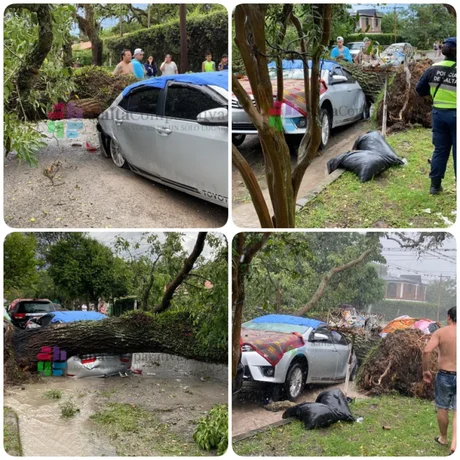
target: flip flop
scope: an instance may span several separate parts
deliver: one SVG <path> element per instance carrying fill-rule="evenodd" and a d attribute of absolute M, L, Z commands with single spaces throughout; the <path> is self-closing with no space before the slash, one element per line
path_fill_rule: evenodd
<path fill-rule="evenodd" d="M 434 438 L 435 442 L 442 446 L 446 446 L 449 444 L 447 443 L 441 443 L 439 439 L 441 437 L 439 436 L 438 436 Z"/>
<path fill-rule="evenodd" d="M 450 450 L 449 456 L 454 454 L 455 452 L 455 450 Z"/>

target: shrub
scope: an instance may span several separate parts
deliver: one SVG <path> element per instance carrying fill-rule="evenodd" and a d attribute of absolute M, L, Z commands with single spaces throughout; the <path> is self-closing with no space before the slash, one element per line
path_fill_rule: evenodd
<path fill-rule="evenodd" d="M 61 410 L 61 417 L 64 418 L 70 418 L 74 416 L 81 410 L 77 408 L 72 401 L 69 400 L 64 403 L 59 405 L 59 406 Z"/>
<path fill-rule="evenodd" d="M 350 34 L 345 38 L 345 43 L 357 41 L 362 41 L 366 36 L 377 42 L 381 45 L 390 45 L 394 43 L 403 42 L 403 38 L 399 35 L 396 36 L 396 42 L 394 34 L 390 33 L 366 33 L 363 32 Z"/>
<path fill-rule="evenodd" d="M 383 300 L 371 306 L 370 313 L 384 315 L 386 320 L 389 321 L 399 316 L 406 315 L 416 318 L 420 318 L 424 317 L 430 319 L 436 320 L 438 307 L 437 304 L 422 302 L 409 301 L 387 300 Z M 445 321 L 447 313 L 447 308 L 442 306 L 440 307 L 439 317 L 440 321 Z"/>
<path fill-rule="evenodd" d="M 210 410 L 206 417 L 202 418 L 199 423 L 193 436 L 199 447 L 207 451 L 213 449 L 217 449 L 217 454 L 220 455 L 224 454 L 228 446 L 228 407 L 225 405 L 216 405 Z"/>
<path fill-rule="evenodd" d="M 190 70 L 195 71 L 201 71 L 201 64 L 204 59 L 204 55 L 207 50 L 212 52 L 214 61 L 218 62 L 223 54 L 228 54 L 228 15 L 226 11 L 218 11 L 207 14 L 191 14 L 187 16 L 188 57 Z M 121 53 L 125 48 L 129 49 L 142 48 L 146 59 L 149 55 L 154 56 L 157 65 L 162 64 L 165 54 L 171 54 L 178 67 L 180 63 L 180 38 L 179 19 L 126 34 L 122 37 L 104 39 L 104 44 L 110 52 L 115 62 L 119 61 Z"/>

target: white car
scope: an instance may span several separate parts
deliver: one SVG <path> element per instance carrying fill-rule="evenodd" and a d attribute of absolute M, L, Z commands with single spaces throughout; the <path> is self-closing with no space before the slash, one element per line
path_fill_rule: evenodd
<path fill-rule="evenodd" d="M 414 59 L 415 51 L 411 44 L 406 42 L 392 44 L 382 51 L 380 58 L 384 64 L 390 64 L 394 66 L 398 66 L 404 63 L 404 60 L 410 61 Z"/>
<path fill-rule="evenodd" d="M 346 45 L 348 47 L 353 58 L 355 58 L 363 48 L 364 48 L 365 44 L 364 42 L 351 42 Z"/>
<path fill-rule="evenodd" d="M 129 168 L 136 173 L 155 181 L 224 207 L 228 207 L 228 71 L 193 74 L 185 74 L 150 78 L 128 86 L 115 100 L 110 107 L 99 116 L 97 125 L 101 150 L 104 156 L 111 157 L 116 166 Z"/>
<path fill-rule="evenodd" d="M 241 341 L 242 347 L 241 363 L 244 367 L 244 374 L 243 381 L 253 381 L 270 383 L 278 387 L 282 386 L 288 399 L 293 401 L 299 397 L 303 390 L 305 385 L 311 383 L 337 383 L 345 380 L 351 350 L 351 346 L 345 336 L 338 332 L 329 330 L 326 324 L 317 320 L 294 316 L 273 314 L 256 318 L 242 325 Z M 351 381 L 356 374 L 358 365 L 357 357 L 353 353 L 350 377 Z"/>
<path fill-rule="evenodd" d="M 369 118 L 369 107 L 364 93 L 359 84 L 347 70 L 335 61 L 325 60 L 321 64 L 320 115 L 321 131 L 322 129 L 320 149 L 328 144 L 332 128 L 352 123 L 362 118 Z M 283 60 L 284 86 L 284 98 L 281 108 L 281 119 L 285 135 L 302 135 L 306 132 L 308 120 L 306 112 L 305 93 L 303 85 L 303 62 L 299 60 Z M 232 143 L 237 146 L 244 142 L 246 135 L 257 134 L 257 130 L 234 95 L 232 99 Z M 276 63 L 269 64 L 274 96 L 276 95 Z M 240 83 L 252 99 L 251 89 L 248 79 L 241 79 Z"/>

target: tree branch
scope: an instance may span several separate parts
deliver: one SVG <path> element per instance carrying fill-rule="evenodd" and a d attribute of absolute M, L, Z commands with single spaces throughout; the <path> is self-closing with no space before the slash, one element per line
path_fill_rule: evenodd
<path fill-rule="evenodd" d="M 323 295 L 325 289 L 327 285 L 334 275 L 341 272 L 346 270 L 363 262 L 366 258 L 371 252 L 370 248 L 363 253 L 356 259 L 341 266 L 332 269 L 325 275 L 318 288 L 311 300 L 304 306 L 300 308 L 300 309 L 293 313 L 294 316 L 302 316 L 306 313 L 314 308 Z"/>
<path fill-rule="evenodd" d="M 167 286 L 163 297 L 161 303 L 156 305 L 153 309 L 153 313 L 159 313 L 168 309 L 171 305 L 172 299 L 176 290 L 188 276 L 189 272 L 193 269 L 194 264 L 203 251 L 207 234 L 207 232 L 199 232 L 195 245 L 191 253 L 185 261 L 183 267 L 179 273 Z"/>

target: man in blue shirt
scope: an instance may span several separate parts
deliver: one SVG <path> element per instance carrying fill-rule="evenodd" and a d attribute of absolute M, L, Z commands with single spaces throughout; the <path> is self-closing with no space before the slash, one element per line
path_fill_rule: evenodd
<path fill-rule="evenodd" d="M 144 52 L 139 48 L 134 51 L 134 58 L 131 63 L 132 63 L 132 65 L 135 77 L 139 79 L 143 79 L 145 77 L 146 71 L 143 64 L 142 65 L 142 61 L 144 54 Z"/>
<path fill-rule="evenodd" d="M 337 36 L 337 46 L 332 49 L 331 54 L 331 59 L 340 60 L 340 59 L 344 60 L 348 62 L 352 62 L 353 60 L 351 54 L 349 50 L 346 46 L 343 45 L 344 41 L 343 37 L 339 36 L 338 38 Z"/>

